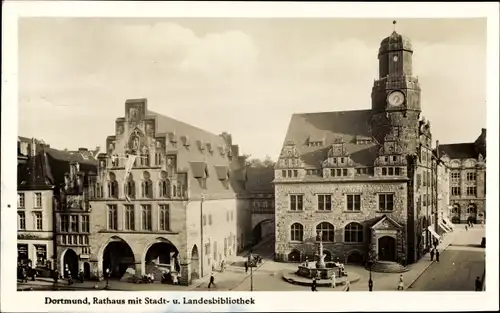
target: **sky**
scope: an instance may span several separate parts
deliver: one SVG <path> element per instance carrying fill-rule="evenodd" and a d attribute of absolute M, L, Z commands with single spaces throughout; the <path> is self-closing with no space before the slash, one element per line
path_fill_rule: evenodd
<path fill-rule="evenodd" d="M 276 161 L 281 149 L 291 116 L 295 113 L 369 109 L 371 105 L 371 88 L 378 75 L 377 54 L 380 42 L 393 31 L 392 19 L 284 18 L 278 19 L 234 18 L 146 18 L 20 18 L 19 26 L 19 136 L 40 138 L 55 148 L 66 149 L 105 147 L 106 137 L 114 134 L 115 119 L 124 116 L 126 98 L 147 98 L 149 109 L 217 134 L 229 132 L 242 152 L 261 159 L 268 155 Z M 443 143 L 473 142 L 486 124 L 486 19 L 399 19 L 395 30 L 411 38 L 413 45 L 413 74 L 419 78 L 422 91 L 422 115 L 430 121 L 434 139 Z"/>

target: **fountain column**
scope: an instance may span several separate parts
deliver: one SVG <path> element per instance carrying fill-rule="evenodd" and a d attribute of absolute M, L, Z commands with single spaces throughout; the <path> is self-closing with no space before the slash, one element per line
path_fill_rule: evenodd
<path fill-rule="evenodd" d="M 319 239 L 318 250 L 318 254 L 319 258 L 317 262 L 317 266 L 315 266 L 319 269 L 320 267 L 321 269 L 326 267 L 324 260 L 325 257 L 323 252 L 323 248 L 322 237 L 320 231 L 318 231 L 318 234 L 317 239 Z"/>

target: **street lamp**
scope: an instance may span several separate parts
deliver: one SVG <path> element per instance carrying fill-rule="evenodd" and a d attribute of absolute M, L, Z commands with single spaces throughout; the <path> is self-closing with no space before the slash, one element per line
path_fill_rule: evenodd
<path fill-rule="evenodd" d="M 368 258 L 369 277 L 368 285 L 369 291 L 370 292 L 374 291 L 373 290 L 372 270 L 373 263 L 375 262 L 376 257 L 372 244 L 370 247 Z"/>
<path fill-rule="evenodd" d="M 251 246 L 250 251 L 250 261 L 249 263 L 251 272 L 250 277 L 250 282 L 251 286 L 250 287 L 250 291 L 253 291 L 253 254 L 252 256 L 253 250 L 253 246 Z"/>

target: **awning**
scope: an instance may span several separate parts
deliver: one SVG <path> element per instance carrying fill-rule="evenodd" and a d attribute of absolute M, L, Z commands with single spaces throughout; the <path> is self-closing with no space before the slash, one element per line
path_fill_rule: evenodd
<path fill-rule="evenodd" d="M 434 237 L 439 240 L 440 240 L 440 236 L 436 233 L 432 227 L 433 226 L 428 226 L 428 229 L 429 231 L 432 235 Z"/>
<path fill-rule="evenodd" d="M 442 219 L 444 220 L 446 224 L 444 224 L 450 228 L 450 229 L 454 230 L 454 228 L 453 224 L 449 219 L 445 217 L 445 218 Z"/>

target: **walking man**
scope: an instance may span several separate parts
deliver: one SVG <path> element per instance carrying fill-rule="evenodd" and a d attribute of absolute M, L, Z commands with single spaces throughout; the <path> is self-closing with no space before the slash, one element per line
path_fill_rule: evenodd
<path fill-rule="evenodd" d="M 399 280 L 399 282 L 397 290 L 404 290 L 404 287 L 403 276 L 401 273 Z"/>
<path fill-rule="evenodd" d="M 468 227 L 469 226 L 465 225 L 465 230 L 468 231 Z"/>
<path fill-rule="evenodd" d="M 433 261 L 434 257 L 434 249 L 431 249 L 430 254 L 430 260 Z"/>
<path fill-rule="evenodd" d="M 331 283 L 331 287 L 334 288 L 336 287 L 336 277 L 335 273 L 332 273 Z"/>
<path fill-rule="evenodd" d="M 209 290 L 210 289 L 212 285 L 216 288 L 215 282 L 215 278 L 214 278 L 213 274 L 211 274 L 210 279 L 208 286 Z"/>
<path fill-rule="evenodd" d="M 480 279 L 480 277 L 477 277 L 475 281 L 475 289 L 476 293 L 478 291 L 482 291 L 482 283 Z"/>
<path fill-rule="evenodd" d="M 317 283 L 316 278 L 313 278 L 313 281 L 311 287 L 311 291 L 315 292 L 316 290 L 317 292 Z"/>
<path fill-rule="evenodd" d="M 436 262 L 439 262 L 439 257 L 440 253 L 439 255 L 439 250 L 436 250 L 435 254 L 436 252 Z"/>
<path fill-rule="evenodd" d="M 244 264 L 245 269 L 245 273 L 248 273 L 248 266 L 249 268 L 248 263 L 246 260 Z"/>

